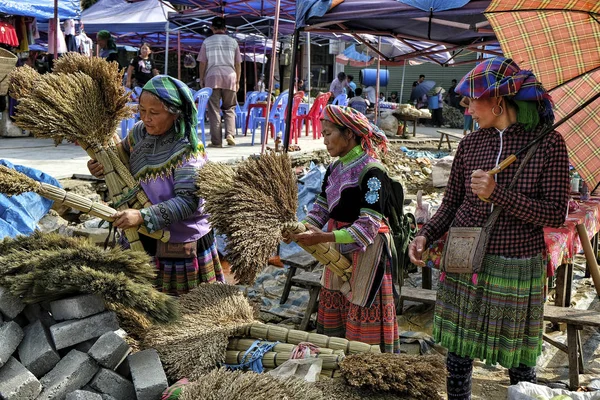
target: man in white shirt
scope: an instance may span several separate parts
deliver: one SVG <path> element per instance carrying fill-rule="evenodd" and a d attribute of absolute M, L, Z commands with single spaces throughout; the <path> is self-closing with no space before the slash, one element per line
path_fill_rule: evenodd
<path fill-rule="evenodd" d="M 332 99 L 334 99 L 338 96 L 344 93 L 345 93 L 345 89 L 348 85 L 348 83 L 346 79 L 346 75 L 344 72 L 340 72 L 337 76 L 337 78 L 332 81 L 329 91 L 333 93 Z"/>
<path fill-rule="evenodd" d="M 365 95 L 370 104 L 370 105 L 374 105 L 376 101 L 376 92 L 375 88 L 371 86 L 367 86 L 363 91 L 363 92 Z"/>

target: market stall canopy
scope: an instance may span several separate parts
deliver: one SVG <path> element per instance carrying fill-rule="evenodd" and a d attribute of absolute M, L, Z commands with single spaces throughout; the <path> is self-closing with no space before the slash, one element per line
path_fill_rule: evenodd
<path fill-rule="evenodd" d="M 151 0 L 144 0 L 132 2 L 125 0 L 100 0 L 95 4 L 81 13 L 81 21 L 84 23 L 85 31 L 89 33 L 96 33 L 101 30 L 107 30 L 113 33 L 144 32 L 164 32 L 167 28 L 168 14 L 176 11 L 167 1 Z"/>
<path fill-rule="evenodd" d="M 34 17 L 41 21 L 45 21 L 54 18 L 54 0 L 0 0 L 0 13 L 4 14 L 24 16 Z M 79 19 L 81 11 L 79 0 L 58 0 L 58 17 L 61 19 Z"/>

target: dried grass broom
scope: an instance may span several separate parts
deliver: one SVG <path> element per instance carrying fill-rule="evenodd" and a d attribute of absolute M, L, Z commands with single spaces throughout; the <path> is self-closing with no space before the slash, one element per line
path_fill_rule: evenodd
<path fill-rule="evenodd" d="M 54 300 L 77 293 L 94 293 L 100 295 L 109 303 L 113 303 L 136 310 L 157 322 L 171 322 L 178 318 L 178 306 L 175 299 L 154 289 L 150 281 L 155 278 L 155 269 L 146 253 L 117 248 L 106 250 L 101 249 L 84 239 L 67 239 L 57 234 L 48 234 L 36 233 L 31 236 L 15 239 L 5 239 L 0 245 L 2 252 L 0 256 L 0 286 L 6 287 L 14 296 L 22 296 L 23 302 L 34 303 Z"/>
<path fill-rule="evenodd" d="M 300 379 L 291 377 L 282 380 L 269 374 L 257 374 L 252 372 L 230 371 L 218 369 L 203 376 L 196 381 L 183 387 L 180 400 L 249 400 L 272 400 L 276 399 L 297 400 L 324 400 L 323 393 L 312 384 Z"/>
<path fill-rule="evenodd" d="M 128 96 L 122 84 L 123 73 L 115 63 L 108 63 L 104 59 L 96 57 L 91 58 L 75 53 L 70 53 L 55 62 L 54 73 L 35 76 L 30 70 L 15 72 L 10 76 L 10 91 L 19 97 L 20 102 L 17 108 L 16 123 L 19 127 L 31 131 L 35 136 L 52 138 L 57 142 L 65 139 L 79 144 L 92 158 L 97 160 L 103 165 L 109 194 L 119 210 L 130 208 L 138 209 L 150 205 L 148 198 L 131 175 L 127 167 L 128 161 L 121 150 L 117 146 L 119 140 L 114 134 L 121 120 L 128 118 L 132 115 L 131 109 L 127 106 Z M 134 229 L 127 229 L 125 234 L 133 249 L 144 250 Z M 36 76 L 34 86 L 30 81 Z"/>
<path fill-rule="evenodd" d="M 438 355 L 414 355 L 381 353 L 379 354 L 357 354 L 346 357 L 340 364 L 342 375 L 350 386 L 372 390 L 376 392 L 386 392 L 417 399 L 437 399 L 442 400 L 440 393 L 444 391 L 446 380 L 446 368 L 443 358 Z"/>
<path fill-rule="evenodd" d="M 114 222 L 113 215 L 118 211 L 110 207 L 101 203 L 95 202 L 85 197 L 72 193 L 66 191 L 56 186 L 34 180 L 26 175 L 10 168 L 0 165 L 0 192 L 9 196 L 18 195 L 27 192 L 35 192 L 41 196 L 54 201 L 60 205 L 70 207 L 82 212 L 102 219 L 109 222 Z M 149 233 L 144 226 L 140 226 L 136 230 L 142 234 L 166 242 L 170 239 L 170 235 L 168 231 L 157 231 Z"/>
<path fill-rule="evenodd" d="M 229 339 L 245 326 L 253 322 L 253 310 L 241 291 L 236 286 L 213 284 L 201 284 L 199 287 L 178 298 L 181 311 L 181 317 L 176 324 L 171 325 L 153 326 L 149 329 L 144 338 L 142 344 L 144 348 L 154 348 L 158 351 L 166 373 L 170 380 L 175 381 L 187 376 L 190 380 L 201 379 L 202 375 L 215 368 L 225 361 L 226 352 Z"/>
<path fill-rule="evenodd" d="M 252 284 L 257 274 L 267 263 L 268 259 L 274 252 L 279 242 L 283 239 L 282 232 L 288 230 L 297 233 L 306 230 L 305 226 L 296 220 L 297 197 L 296 179 L 293 173 L 289 156 L 272 153 L 249 159 L 240 165 L 234 172 L 231 168 L 209 163 L 200 169 L 197 180 L 198 195 L 206 201 L 206 209 L 210 216 L 211 223 L 219 232 L 227 235 L 228 239 L 227 245 L 228 259 L 232 265 L 231 269 L 240 284 Z M 351 270 L 351 263 L 335 249 L 332 244 L 321 244 L 314 246 L 303 247 L 320 262 L 337 274 L 347 280 Z"/>

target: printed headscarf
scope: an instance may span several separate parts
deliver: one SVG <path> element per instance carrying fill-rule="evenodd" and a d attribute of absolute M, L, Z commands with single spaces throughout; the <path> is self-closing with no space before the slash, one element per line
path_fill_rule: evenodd
<path fill-rule="evenodd" d="M 495 56 L 480 63 L 459 81 L 455 89 L 455 93 L 471 98 L 483 98 L 507 96 L 516 101 L 538 102 L 538 114 L 543 121 L 552 123 L 554 119 L 551 97 L 546 90 L 531 71 L 521 69 L 513 60 Z"/>
<path fill-rule="evenodd" d="M 375 157 L 377 151 L 387 152 L 388 140 L 384 132 L 379 128 L 368 120 L 366 116 L 351 107 L 331 105 L 327 105 L 322 113 L 321 120 L 328 121 L 336 125 L 346 127 L 356 134 L 360 138 L 361 146 L 368 154 Z"/>
<path fill-rule="evenodd" d="M 155 95 L 167 104 L 177 107 L 181 112 L 180 117 L 175 121 L 176 127 L 176 137 L 180 139 L 186 136 L 195 151 L 199 147 L 197 132 L 197 108 L 191 91 L 187 85 L 181 81 L 167 75 L 156 75 L 144 85 L 143 91 L 147 91 Z"/>

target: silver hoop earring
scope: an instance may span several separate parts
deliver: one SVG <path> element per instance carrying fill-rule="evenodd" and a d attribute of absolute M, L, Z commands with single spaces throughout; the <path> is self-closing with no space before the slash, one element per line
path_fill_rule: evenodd
<path fill-rule="evenodd" d="M 494 106 L 491 111 L 494 116 L 498 116 L 497 117 L 502 115 L 504 110 L 503 111 L 503 107 L 500 105 L 498 104 Z M 499 107 L 500 109 L 499 113 L 496 113 L 495 111 L 496 107 Z"/>

